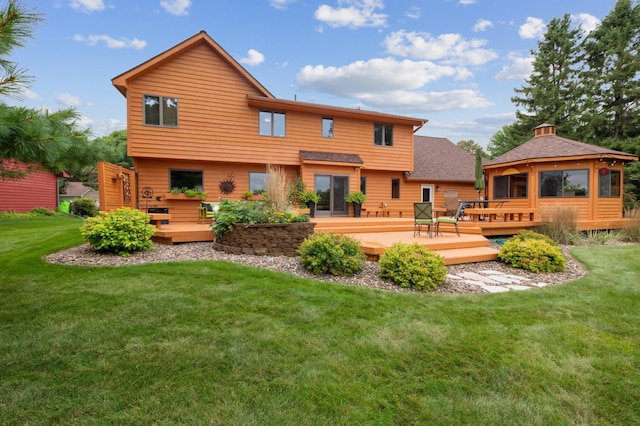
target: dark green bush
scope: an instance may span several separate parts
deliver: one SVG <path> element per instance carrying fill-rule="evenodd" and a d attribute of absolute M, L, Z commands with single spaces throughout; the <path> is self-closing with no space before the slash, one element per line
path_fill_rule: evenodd
<path fill-rule="evenodd" d="M 86 217 L 93 217 L 98 215 L 98 209 L 94 200 L 89 198 L 76 198 L 71 202 L 70 209 L 70 213 L 77 216 Z"/>
<path fill-rule="evenodd" d="M 564 271 L 566 264 L 566 260 L 559 247 L 551 244 L 541 239 L 532 238 L 526 239 L 521 239 L 515 238 L 506 242 L 500 250 L 498 255 L 500 260 L 514 267 L 528 270 L 534 272 L 555 272 Z"/>
<path fill-rule="evenodd" d="M 88 243 L 99 251 L 116 253 L 122 256 L 127 256 L 134 252 L 152 249 L 151 237 L 157 229 L 149 224 L 149 216 L 145 213 L 138 210 L 127 208 L 121 208 L 110 212 L 101 212 L 99 216 L 87 218 L 81 229 L 81 234 Z"/>
<path fill-rule="evenodd" d="M 362 269 L 366 258 L 364 254 L 361 250 L 359 241 L 347 235 L 328 233 L 316 233 L 305 239 L 298 249 L 301 263 L 306 269 L 317 275 L 322 274 L 328 274 L 342 276 L 354 275 Z"/>
<path fill-rule="evenodd" d="M 410 244 L 396 243 L 391 248 L 387 249 L 379 259 L 380 275 L 382 278 L 387 279 L 402 287 L 430 291 L 435 289 L 445 282 L 447 271 L 444 260 L 440 255 L 417 243 Z"/>

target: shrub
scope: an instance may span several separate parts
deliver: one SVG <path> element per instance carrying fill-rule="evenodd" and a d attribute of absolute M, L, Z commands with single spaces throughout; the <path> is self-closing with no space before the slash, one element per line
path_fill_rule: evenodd
<path fill-rule="evenodd" d="M 558 205 L 544 214 L 542 220 L 543 223 L 537 228 L 538 232 L 547 236 L 559 244 L 575 244 L 580 242 L 581 234 L 578 224 L 578 211 L 574 206 Z"/>
<path fill-rule="evenodd" d="M 382 278 L 387 279 L 402 287 L 430 291 L 435 289 L 445 282 L 447 271 L 444 260 L 440 255 L 417 243 L 410 244 L 396 243 L 382 254 L 379 259 L 380 275 Z"/>
<path fill-rule="evenodd" d="M 366 258 L 364 254 L 361 250 L 359 241 L 352 237 L 346 235 L 329 233 L 316 233 L 305 239 L 298 249 L 301 264 L 308 270 L 316 275 L 323 274 L 327 274 L 343 276 L 354 275 L 362 269 Z"/>
<path fill-rule="evenodd" d="M 514 267 L 528 270 L 534 272 L 555 272 L 564 271 L 566 264 L 566 260 L 559 247 L 551 244 L 541 239 L 532 238 L 524 239 L 515 238 L 506 242 L 500 250 L 498 256 L 500 260 Z"/>
<path fill-rule="evenodd" d="M 38 216 L 54 216 L 57 214 L 56 211 L 45 208 L 39 207 L 41 208 L 34 208 L 31 212 L 33 215 Z"/>
<path fill-rule="evenodd" d="M 86 217 L 93 217 L 98 215 L 98 209 L 94 200 L 89 198 L 76 198 L 71 202 L 70 209 L 70 213 L 77 216 Z"/>
<path fill-rule="evenodd" d="M 227 231 L 231 231 L 236 224 L 244 224 L 249 225 L 259 223 L 282 223 L 305 222 L 309 222 L 309 216 L 291 211 L 280 212 L 272 210 L 266 207 L 264 203 L 260 201 L 231 201 L 226 199 L 221 201 L 218 209 L 213 215 L 212 231 L 219 235 Z"/>
<path fill-rule="evenodd" d="M 268 208 L 274 211 L 283 211 L 292 210 L 292 205 L 289 196 L 291 192 L 292 186 L 283 167 L 269 164 L 267 167 L 265 179 L 264 183 L 267 196 L 265 201 Z"/>
<path fill-rule="evenodd" d="M 99 216 L 88 218 L 81 228 L 81 234 L 88 243 L 99 251 L 116 253 L 122 256 L 127 256 L 134 252 L 152 249 L 151 238 L 156 229 L 149 224 L 149 216 L 138 210 L 127 208 L 120 208 L 110 212 L 101 212 Z"/>
<path fill-rule="evenodd" d="M 622 233 L 618 231 L 612 230 L 590 230 L 585 232 L 583 236 L 584 241 L 589 245 L 606 245 L 604 244 L 620 241 L 622 238 Z"/>

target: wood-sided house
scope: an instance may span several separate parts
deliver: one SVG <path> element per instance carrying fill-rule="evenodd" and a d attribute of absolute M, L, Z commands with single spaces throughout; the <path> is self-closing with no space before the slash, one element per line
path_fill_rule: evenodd
<path fill-rule="evenodd" d="M 28 165 L 18 161 L 8 160 L 3 160 L 3 169 L 10 170 L 15 170 L 21 172 L 28 172 L 28 175 L 23 178 L 17 179 L 4 179 L 0 177 L 0 211 L 28 212 L 36 208 L 45 208 L 51 210 L 57 210 L 59 202 L 58 193 L 58 179 L 64 177 L 70 177 L 64 172 L 56 173 L 46 170 L 37 164 Z"/>
<path fill-rule="evenodd" d="M 307 187 L 327 196 L 317 209 L 317 216 L 346 216 L 350 214 L 344 198 L 349 192 L 363 190 L 369 197 L 363 208 L 374 208 L 382 203 L 412 212 L 412 203 L 421 199 L 421 186 L 417 183 L 410 184 L 406 177 L 414 170 L 414 133 L 428 121 L 423 119 L 276 98 L 208 35 L 203 31 L 113 79 L 112 83 L 127 99 L 128 155 L 133 158 L 137 180 L 134 191 L 140 200 L 142 188 L 153 190 L 153 206 L 168 207 L 175 222 L 196 222 L 198 218 L 198 199 L 188 199 L 167 193 L 173 187 L 190 187 L 205 191 L 210 202 L 221 198 L 238 199 L 248 190 L 262 190 L 267 164 L 282 166 L 293 181 L 299 176 Z M 108 210 L 123 203 L 101 197 L 101 209 Z M 100 182 L 108 185 L 112 182 L 108 178 Z"/>
<path fill-rule="evenodd" d="M 543 124 L 534 129 L 534 137 L 520 146 L 485 164 L 483 168 L 488 179 L 488 198 L 508 200 L 509 207 L 519 207 L 539 209 L 543 217 L 550 215 L 556 206 L 572 206 L 577 209 L 579 226 L 583 229 L 600 229 L 617 228 L 626 226 L 623 219 L 623 191 L 624 163 L 638 160 L 637 156 L 561 137 L 556 134 L 556 127 L 549 124 Z"/>

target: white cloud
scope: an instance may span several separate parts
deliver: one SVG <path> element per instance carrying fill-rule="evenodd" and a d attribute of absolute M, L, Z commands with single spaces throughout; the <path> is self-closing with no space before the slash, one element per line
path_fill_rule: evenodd
<path fill-rule="evenodd" d="M 488 28 L 493 26 L 493 24 L 491 21 L 484 19 L 478 19 L 475 25 L 474 26 L 474 32 L 483 32 Z"/>
<path fill-rule="evenodd" d="M 89 46 L 96 46 L 100 42 L 104 42 L 108 48 L 113 49 L 121 48 L 140 49 L 144 48 L 146 46 L 147 42 L 136 38 L 131 40 L 124 38 L 117 40 L 106 34 L 100 35 L 93 35 L 85 36 L 78 34 L 73 37 L 74 41 L 85 43 Z"/>
<path fill-rule="evenodd" d="M 293 3 L 297 0 L 269 0 L 269 4 L 276 9 L 282 10 L 286 9 L 289 3 Z"/>
<path fill-rule="evenodd" d="M 466 40 L 459 34 L 443 34 L 435 38 L 427 33 L 409 32 L 402 30 L 391 33 L 384 42 L 389 53 L 396 55 L 425 60 L 439 60 L 449 64 L 461 64 L 480 65 L 497 58 L 497 54 L 491 50 L 482 48 L 488 41 L 479 39 Z"/>
<path fill-rule="evenodd" d="M 82 105 L 85 103 L 77 96 L 66 93 L 61 93 L 56 96 L 56 101 L 67 107 L 77 107 Z"/>
<path fill-rule="evenodd" d="M 416 112 L 429 112 L 466 109 L 479 108 L 484 108 L 493 105 L 490 101 L 486 99 L 478 92 L 474 90 L 452 90 L 454 91 L 436 92 L 406 91 L 398 91 L 386 93 L 376 93 L 364 94 L 360 98 L 364 103 L 377 109 L 383 109 L 401 112 L 405 111 Z"/>
<path fill-rule="evenodd" d="M 386 21 L 387 15 L 375 12 L 378 9 L 383 9 L 384 5 L 382 0 L 339 0 L 339 7 L 335 8 L 328 5 L 324 5 L 319 6 L 314 15 L 316 19 L 323 23 L 335 28 L 340 27 L 348 27 L 353 29 L 363 27 L 377 27 L 386 25 Z"/>
<path fill-rule="evenodd" d="M 239 62 L 251 66 L 255 66 L 261 64 L 265 59 L 264 55 L 258 51 L 254 49 L 250 49 L 248 52 L 247 57 L 240 59 Z"/>
<path fill-rule="evenodd" d="M 170 14 L 178 16 L 184 16 L 188 15 L 188 10 L 191 5 L 191 0 L 161 0 L 160 4 L 165 11 Z"/>
<path fill-rule="evenodd" d="M 520 26 L 519 30 L 519 34 L 521 38 L 526 39 L 532 39 L 540 37 L 546 30 L 546 25 L 542 19 L 532 17 L 528 17 L 526 23 Z"/>
<path fill-rule="evenodd" d="M 475 4 L 476 2 L 476 0 L 459 0 L 459 4 L 464 5 L 468 5 Z"/>
<path fill-rule="evenodd" d="M 417 89 L 428 83 L 435 81 L 445 76 L 456 76 L 458 72 L 454 67 L 440 66 L 428 61 L 412 61 L 408 60 L 398 61 L 392 58 L 385 58 L 366 61 L 358 61 L 342 67 L 326 67 L 322 65 L 313 66 L 309 65 L 304 67 L 297 75 L 297 82 L 301 89 L 330 93 L 340 96 L 361 98 L 371 93 L 383 93 L 397 91 Z"/>
<path fill-rule="evenodd" d="M 578 22 L 585 34 L 589 33 L 599 26 L 601 20 L 587 13 L 582 13 L 577 15 L 572 15 L 572 19 Z"/>
<path fill-rule="evenodd" d="M 69 4 L 71 8 L 87 13 L 105 10 L 105 6 L 103 0 L 70 0 Z"/>
<path fill-rule="evenodd" d="M 494 78 L 499 81 L 512 80 L 524 80 L 530 75 L 533 70 L 533 57 L 519 57 L 521 56 L 510 55 L 511 63 L 505 65 L 499 73 Z"/>
<path fill-rule="evenodd" d="M 413 8 L 412 6 L 406 14 L 406 16 L 412 19 L 419 19 L 421 16 L 421 9 L 418 7 L 414 6 Z"/>
<path fill-rule="evenodd" d="M 27 86 L 20 84 L 21 88 L 18 94 L 18 97 L 22 99 L 29 100 L 35 100 L 39 98 L 39 96 Z"/>

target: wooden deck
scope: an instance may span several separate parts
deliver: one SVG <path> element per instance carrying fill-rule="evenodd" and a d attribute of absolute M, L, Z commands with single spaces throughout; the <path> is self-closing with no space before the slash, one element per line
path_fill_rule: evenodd
<path fill-rule="evenodd" d="M 488 247 L 488 236 L 504 236 L 513 235 L 524 229 L 539 225 L 539 221 L 481 221 L 475 222 L 468 219 L 459 222 L 461 237 L 456 236 L 453 225 L 441 225 L 441 235 L 430 238 L 424 229 L 420 236 L 413 237 L 413 218 L 364 217 L 360 218 L 345 217 L 341 218 L 315 218 L 311 220 L 316 223 L 315 232 L 331 232 L 351 235 L 361 242 L 363 250 L 371 260 L 377 260 L 384 250 L 397 242 L 410 243 L 417 242 L 441 254 L 448 265 L 454 264 L 487 261 L 497 259 L 497 250 Z M 182 223 L 170 223 L 162 226 L 153 236 L 153 240 L 160 243 L 169 244 L 188 242 L 202 242 L 213 241 L 214 235 L 211 231 L 210 224 Z M 618 220 L 605 223 L 593 222 L 581 224 L 582 229 L 610 229 L 625 227 L 630 220 Z"/>

